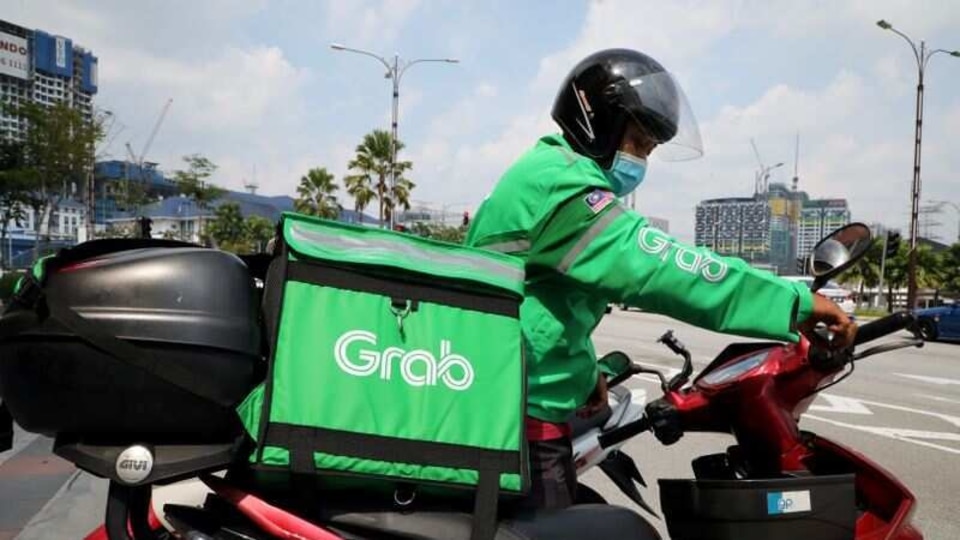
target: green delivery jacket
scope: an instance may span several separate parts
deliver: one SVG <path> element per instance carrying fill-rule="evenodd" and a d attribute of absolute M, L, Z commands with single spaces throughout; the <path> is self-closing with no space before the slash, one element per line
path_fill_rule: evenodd
<path fill-rule="evenodd" d="M 722 257 L 707 250 L 684 245 L 651 226 L 645 218 L 618 203 L 602 170 L 595 162 L 574 152 L 560 134 L 544 137 L 506 172 L 476 213 L 467 236 L 466 244 L 519 256 L 525 260 L 526 274 L 525 299 L 519 310 L 526 348 L 528 380 L 528 415 L 549 422 L 560 423 L 585 402 L 595 387 L 599 369 L 590 336 L 610 303 L 620 303 L 669 316 L 711 330 L 760 338 L 797 341 L 796 323 L 809 318 L 814 300 L 805 285 L 782 280 L 770 273 L 752 268 L 740 259 Z"/>

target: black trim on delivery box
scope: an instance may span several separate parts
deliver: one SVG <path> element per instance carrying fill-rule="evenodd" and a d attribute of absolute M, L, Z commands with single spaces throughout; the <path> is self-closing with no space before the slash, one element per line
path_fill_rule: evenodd
<path fill-rule="evenodd" d="M 512 298 L 487 295 L 439 287 L 435 284 L 426 285 L 383 278 L 326 265 L 296 261 L 289 261 L 288 278 L 298 282 L 377 294 L 395 299 L 400 298 L 446 305 L 470 310 L 515 318 L 519 317 L 519 300 Z"/>
<path fill-rule="evenodd" d="M 259 427 L 257 436 L 258 446 L 256 452 L 256 462 L 262 462 L 265 445 L 266 430 L 269 422 L 273 396 L 275 361 L 275 357 L 280 329 L 282 308 L 288 275 L 289 265 L 287 260 L 288 249 L 279 232 L 283 224 L 282 219 L 278 224 L 276 253 L 274 259 L 268 267 L 264 283 L 264 291 L 262 303 L 265 330 L 268 337 L 267 373 L 265 377 L 263 403 L 260 414 Z"/>
<path fill-rule="evenodd" d="M 312 454 L 316 452 L 380 461 L 475 470 L 489 468 L 506 473 L 521 474 L 520 451 L 495 450 L 452 444 L 414 440 L 274 422 L 269 424 L 263 446 L 274 446 L 290 449 L 291 470 L 296 473 L 314 474 Z M 294 463 L 310 463 L 309 470 L 295 470 Z M 309 459 L 300 459 L 294 455 L 300 453 L 311 455 Z"/>
<path fill-rule="evenodd" d="M 293 473 L 304 475 L 316 474 L 313 456 L 316 452 L 380 461 L 475 470 L 478 474 L 474 506 L 474 523 L 470 540 L 491 540 L 495 537 L 497 526 L 497 507 L 500 490 L 500 473 L 524 474 L 520 451 L 496 450 L 427 441 L 417 441 L 337 430 L 300 426 L 282 423 L 270 423 L 267 432 L 267 437 L 262 446 L 275 446 L 288 448 L 290 469 Z"/>

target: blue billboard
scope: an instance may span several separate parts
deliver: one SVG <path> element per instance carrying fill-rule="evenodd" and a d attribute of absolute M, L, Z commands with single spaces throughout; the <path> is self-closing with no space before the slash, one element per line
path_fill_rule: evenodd
<path fill-rule="evenodd" d="M 73 45 L 70 39 L 59 36 L 55 36 L 36 29 L 34 36 L 33 57 L 35 70 L 45 74 L 69 78 L 73 76 Z"/>

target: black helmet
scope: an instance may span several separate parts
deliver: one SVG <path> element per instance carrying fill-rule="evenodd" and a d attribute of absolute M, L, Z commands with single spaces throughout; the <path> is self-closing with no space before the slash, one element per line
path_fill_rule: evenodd
<path fill-rule="evenodd" d="M 608 167 L 620 145 L 628 121 L 632 120 L 649 136 L 659 144 L 672 143 L 657 152 L 658 157 L 669 160 L 691 159 L 702 155 L 702 147 L 696 122 L 681 88 L 671 75 L 657 61 L 642 53 L 627 49 L 610 49 L 594 53 L 580 62 L 569 74 L 560 89 L 553 106 L 552 117 L 561 127 L 567 139 L 577 151 L 595 160 L 604 167 Z"/>

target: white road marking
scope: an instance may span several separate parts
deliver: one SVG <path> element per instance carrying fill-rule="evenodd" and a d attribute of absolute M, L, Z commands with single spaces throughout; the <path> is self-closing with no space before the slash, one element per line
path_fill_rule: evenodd
<path fill-rule="evenodd" d="M 943 420 L 960 429 L 960 417 L 920 409 L 865 400 L 860 400 L 862 403 L 878 407 L 929 416 Z"/>
<path fill-rule="evenodd" d="M 960 385 L 960 380 L 938 377 L 899 373 L 893 373 L 897 376 L 908 378 L 927 383 L 939 385 Z"/>
<path fill-rule="evenodd" d="M 858 425 L 808 414 L 803 417 L 854 430 L 861 431 L 888 438 L 931 448 L 960 456 L 960 449 L 946 446 L 918 439 L 928 439 L 939 440 L 960 441 L 960 435 L 953 433 L 924 431 L 866 426 Z"/>
<path fill-rule="evenodd" d="M 937 401 L 949 403 L 960 404 L 960 400 L 948 398 L 937 396 L 928 395 L 928 394 L 915 393 L 914 395 L 920 397 Z"/>
<path fill-rule="evenodd" d="M 874 413 L 870 409 L 863 405 L 861 401 L 854 398 L 850 398 L 827 394 L 822 394 L 818 397 L 828 402 L 830 405 L 811 405 L 808 409 L 825 412 L 829 412 L 864 415 L 871 415 Z"/>
<path fill-rule="evenodd" d="M 662 373 L 668 382 L 682 370 L 675 368 L 667 368 L 658 366 L 652 369 L 656 369 Z M 655 383 L 659 385 L 660 380 L 655 374 L 644 373 L 634 377 L 634 380 L 639 380 L 647 382 Z M 644 366 L 649 368 L 651 366 Z"/>

